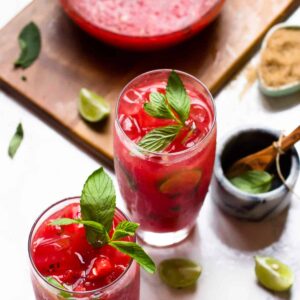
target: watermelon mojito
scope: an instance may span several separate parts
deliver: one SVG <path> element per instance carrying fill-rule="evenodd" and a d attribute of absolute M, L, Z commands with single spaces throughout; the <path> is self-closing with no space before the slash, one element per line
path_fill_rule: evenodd
<path fill-rule="evenodd" d="M 116 194 L 112 180 L 102 167 L 90 174 L 84 185 L 81 197 L 69 198 L 56 203 L 50 207 L 36 220 L 29 235 L 28 246 L 31 268 L 31 274 L 36 300 L 58 300 L 62 299 L 83 300 L 139 300 L 139 290 L 140 284 L 139 265 L 149 273 L 155 273 L 156 265 L 143 249 L 135 241 L 135 233 L 139 224 L 130 221 L 121 211 L 116 208 Z"/>
<path fill-rule="evenodd" d="M 140 278 L 138 264 L 128 256 L 107 245 L 100 248 L 95 248 L 87 242 L 85 235 L 85 229 L 83 225 L 79 224 L 73 224 L 65 226 L 49 226 L 50 221 L 60 218 L 76 218 L 80 217 L 80 211 L 79 198 L 70 198 L 61 201 L 53 205 L 44 212 L 35 223 L 32 229 L 29 240 L 29 252 L 31 263 L 31 274 L 35 295 L 37 300 L 81 299 L 82 300 L 96 299 L 107 300 L 138 300 L 139 296 Z M 111 236 L 118 223 L 128 219 L 121 211 L 116 209 L 112 228 L 110 234 Z M 133 236 L 128 240 L 134 240 Z"/>
<path fill-rule="evenodd" d="M 138 234 L 146 243 L 158 246 L 169 245 L 183 240 L 194 226 L 208 189 L 212 173 L 215 155 L 216 137 L 215 110 L 213 100 L 207 88 L 198 80 L 192 76 L 183 72 L 167 70 L 156 70 L 141 75 L 131 81 L 122 91 L 117 105 L 114 138 L 114 145 L 115 169 L 121 193 L 134 220 L 140 224 Z"/>

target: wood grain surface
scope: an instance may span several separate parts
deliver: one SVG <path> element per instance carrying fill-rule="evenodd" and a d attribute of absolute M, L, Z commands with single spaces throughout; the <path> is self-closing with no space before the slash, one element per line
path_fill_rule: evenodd
<path fill-rule="evenodd" d="M 172 68 L 189 72 L 204 82 L 212 92 L 216 93 L 245 60 L 271 25 L 285 17 L 297 7 L 299 0 L 227 0 L 220 16 L 207 28 L 191 40 L 170 49 L 149 53 L 131 53 L 112 48 L 101 43 L 88 36 L 67 18 L 60 7 L 57 0 L 35 0 L 0 31 L 0 82 L 2 86 L 15 91 L 21 96 L 24 102 L 36 108 L 36 112 L 42 112 L 44 116 L 49 116 L 68 136 L 82 142 L 111 160 L 113 155 L 112 137 L 114 112 L 107 121 L 92 126 L 83 121 L 78 114 L 77 107 L 77 100 L 80 88 L 84 87 L 94 90 L 110 101 L 113 107 L 123 86 L 130 80 L 140 73 L 159 68 Z M 42 37 L 42 51 L 38 60 L 27 70 L 14 69 L 13 63 L 18 56 L 19 51 L 17 37 L 22 27 L 32 20 L 36 22 L 41 29 Z M 27 76 L 27 81 L 20 80 L 22 75 Z"/>

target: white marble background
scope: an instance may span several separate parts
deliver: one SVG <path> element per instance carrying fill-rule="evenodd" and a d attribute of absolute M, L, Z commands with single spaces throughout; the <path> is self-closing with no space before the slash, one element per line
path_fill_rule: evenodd
<path fill-rule="evenodd" d="M 300 200 L 294 199 L 288 212 L 271 221 L 260 223 L 248 223 L 226 216 L 215 207 L 208 195 L 198 221 L 198 225 L 188 240 L 178 246 L 166 249 L 148 249 L 157 262 L 165 258 L 182 256 L 194 259 L 203 266 L 203 273 L 196 287 L 180 291 L 169 289 L 161 283 L 157 275 L 153 276 L 142 273 L 141 300 L 165 300 L 172 299 L 193 300 L 197 299 L 208 300 L 272 300 L 283 299 L 300 300 Z M 46 124 L 9 96 L 0 90 L 0 242 L 0 255 L 1 269 L 0 274 L 1 300 L 34 300 L 28 271 L 27 240 L 30 227 L 38 214 L 53 202 L 68 196 L 79 195 L 86 177 L 101 164 Z M 266 125 L 289 132 L 300 123 L 300 94 L 280 99 L 270 99 L 262 96 L 257 89 L 257 81 L 246 91 L 247 75 L 252 67 L 248 66 L 230 82 L 216 98 L 219 136 L 237 126 L 251 124 Z M 295 272 L 296 280 L 290 294 L 272 294 L 259 286 L 255 279 L 253 258 L 254 254 L 273 255 L 290 265 Z M 26 0 L 0 0 L 0 29 L 5 24 L 30 1 Z M 20 121 L 22 121 L 25 133 L 25 138 L 13 161 L 7 155 L 8 143 Z M 300 24 L 300 8 L 290 20 Z M 258 58 L 254 57 L 248 64 L 255 65 Z M 118 196 L 118 206 L 123 207 L 122 199 Z M 300 195 L 300 180 L 295 190 Z M 299 152 L 300 145 L 296 145 Z"/>

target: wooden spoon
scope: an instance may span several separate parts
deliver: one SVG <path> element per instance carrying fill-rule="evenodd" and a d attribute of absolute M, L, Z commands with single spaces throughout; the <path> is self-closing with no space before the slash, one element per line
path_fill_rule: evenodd
<path fill-rule="evenodd" d="M 226 176 L 229 178 L 236 177 L 249 170 L 266 170 L 274 161 L 278 152 L 278 150 L 274 144 L 273 144 L 268 147 L 255 153 L 240 159 L 233 164 L 226 173 Z M 296 142 L 300 140 L 300 124 L 294 131 L 287 136 L 282 138 L 281 145 L 280 149 L 285 152 L 293 146 Z"/>

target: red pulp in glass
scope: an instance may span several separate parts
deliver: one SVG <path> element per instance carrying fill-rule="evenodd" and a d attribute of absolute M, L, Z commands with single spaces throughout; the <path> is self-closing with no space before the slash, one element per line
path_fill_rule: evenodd
<path fill-rule="evenodd" d="M 122 275 L 131 262 L 130 257 L 107 245 L 100 248 L 95 248 L 88 243 L 86 238 L 84 225 L 75 224 L 64 226 L 53 226 L 49 225 L 50 221 L 60 218 L 80 218 L 80 207 L 79 203 L 72 203 L 59 210 L 46 219 L 40 226 L 35 233 L 31 243 L 31 254 L 35 266 L 44 277 L 52 277 L 64 286 L 67 290 L 81 292 L 94 290 L 109 285 Z M 112 235 L 115 227 L 122 220 L 116 213 L 115 215 L 110 235 Z M 107 299 L 120 299 L 122 298 L 108 297 Z M 136 285 L 131 288 L 139 289 Z M 121 299 L 131 299 L 125 297 Z"/>

